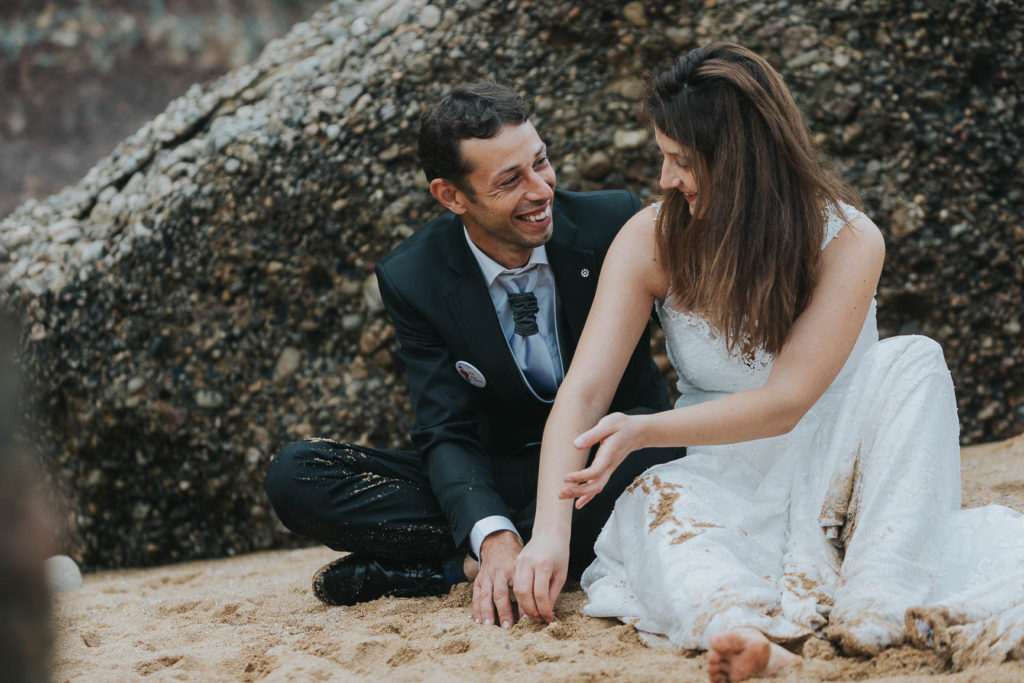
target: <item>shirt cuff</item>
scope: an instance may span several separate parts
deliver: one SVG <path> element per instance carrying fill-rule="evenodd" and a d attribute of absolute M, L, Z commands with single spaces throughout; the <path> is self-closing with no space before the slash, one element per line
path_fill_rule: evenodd
<path fill-rule="evenodd" d="M 509 519 L 500 515 L 494 515 L 479 520 L 473 527 L 470 532 L 469 538 L 471 549 L 475 557 L 479 560 L 481 546 L 486 537 L 496 532 L 507 530 L 512 531 L 522 540 L 519 533 Z"/>

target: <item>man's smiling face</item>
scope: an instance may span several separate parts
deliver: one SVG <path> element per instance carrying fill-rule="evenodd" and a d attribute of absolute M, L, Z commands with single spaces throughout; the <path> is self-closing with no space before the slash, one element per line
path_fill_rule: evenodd
<path fill-rule="evenodd" d="M 464 178 L 466 200 L 461 216 L 471 239 L 485 253 L 497 262 L 507 267 L 519 267 L 527 261 L 533 248 L 545 244 L 552 235 L 551 207 L 556 180 L 555 173 L 548 159 L 545 145 L 530 121 L 517 125 L 505 125 L 496 136 L 487 139 L 471 138 L 460 141 L 460 152 L 470 171 Z"/>

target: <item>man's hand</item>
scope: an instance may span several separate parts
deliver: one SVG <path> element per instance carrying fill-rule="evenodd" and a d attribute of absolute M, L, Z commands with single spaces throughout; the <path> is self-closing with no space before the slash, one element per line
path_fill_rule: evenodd
<path fill-rule="evenodd" d="M 473 617 L 477 623 L 489 625 L 498 623 L 504 628 L 510 628 L 514 621 L 510 590 L 513 580 L 515 561 L 523 547 L 520 538 L 511 531 L 504 530 L 493 533 L 487 536 L 481 545 L 480 554 L 480 568 L 473 585 Z"/>
<path fill-rule="evenodd" d="M 568 558 L 568 539 L 549 538 L 535 534 L 517 558 L 514 588 L 520 611 L 533 620 L 549 622 L 555 621 L 554 608 L 556 600 L 567 578 Z"/>

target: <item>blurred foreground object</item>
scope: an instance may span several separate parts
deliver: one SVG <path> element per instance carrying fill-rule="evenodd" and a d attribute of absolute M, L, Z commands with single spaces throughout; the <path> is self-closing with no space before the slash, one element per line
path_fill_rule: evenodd
<path fill-rule="evenodd" d="M 16 434 L 19 410 L 19 388 L 12 356 L 17 337 L 17 325 L 8 317 L 0 315 L 0 677 L 5 681 L 49 681 L 49 658 L 52 641 L 49 592 L 44 572 L 44 560 L 51 552 L 51 513 L 39 487 L 33 464 Z"/>

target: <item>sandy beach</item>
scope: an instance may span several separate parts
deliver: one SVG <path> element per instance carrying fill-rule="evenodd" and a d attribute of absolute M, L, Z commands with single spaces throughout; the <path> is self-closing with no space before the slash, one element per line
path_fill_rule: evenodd
<path fill-rule="evenodd" d="M 521 622 L 507 632 L 473 624 L 470 614 L 470 586 L 460 585 L 444 598 L 383 599 L 353 607 L 325 607 L 310 594 L 310 579 L 315 570 L 338 555 L 326 548 L 310 548 L 136 570 L 107 571 L 86 575 L 83 588 L 55 597 L 56 638 L 54 677 L 56 681 L 103 680 L 308 680 L 483 681 L 512 679 L 558 681 L 621 680 L 632 681 L 705 681 L 705 654 L 645 647 L 631 626 L 578 614 L 585 597 L 578 589 L 565 592 L 559 602 L 557 623 L 546 625 Z M 1008 662 L 951 673 L 936 654 L 903 646 L 869 659 L 843 657 L 819 643 L 801 669 L 775 680 L 1024 681 L 1024 662 Z M 962 471 L 965 508 L 996 502 L 1024 512 L 1024 435 L 1011 440 L 963 449 Z"/>

